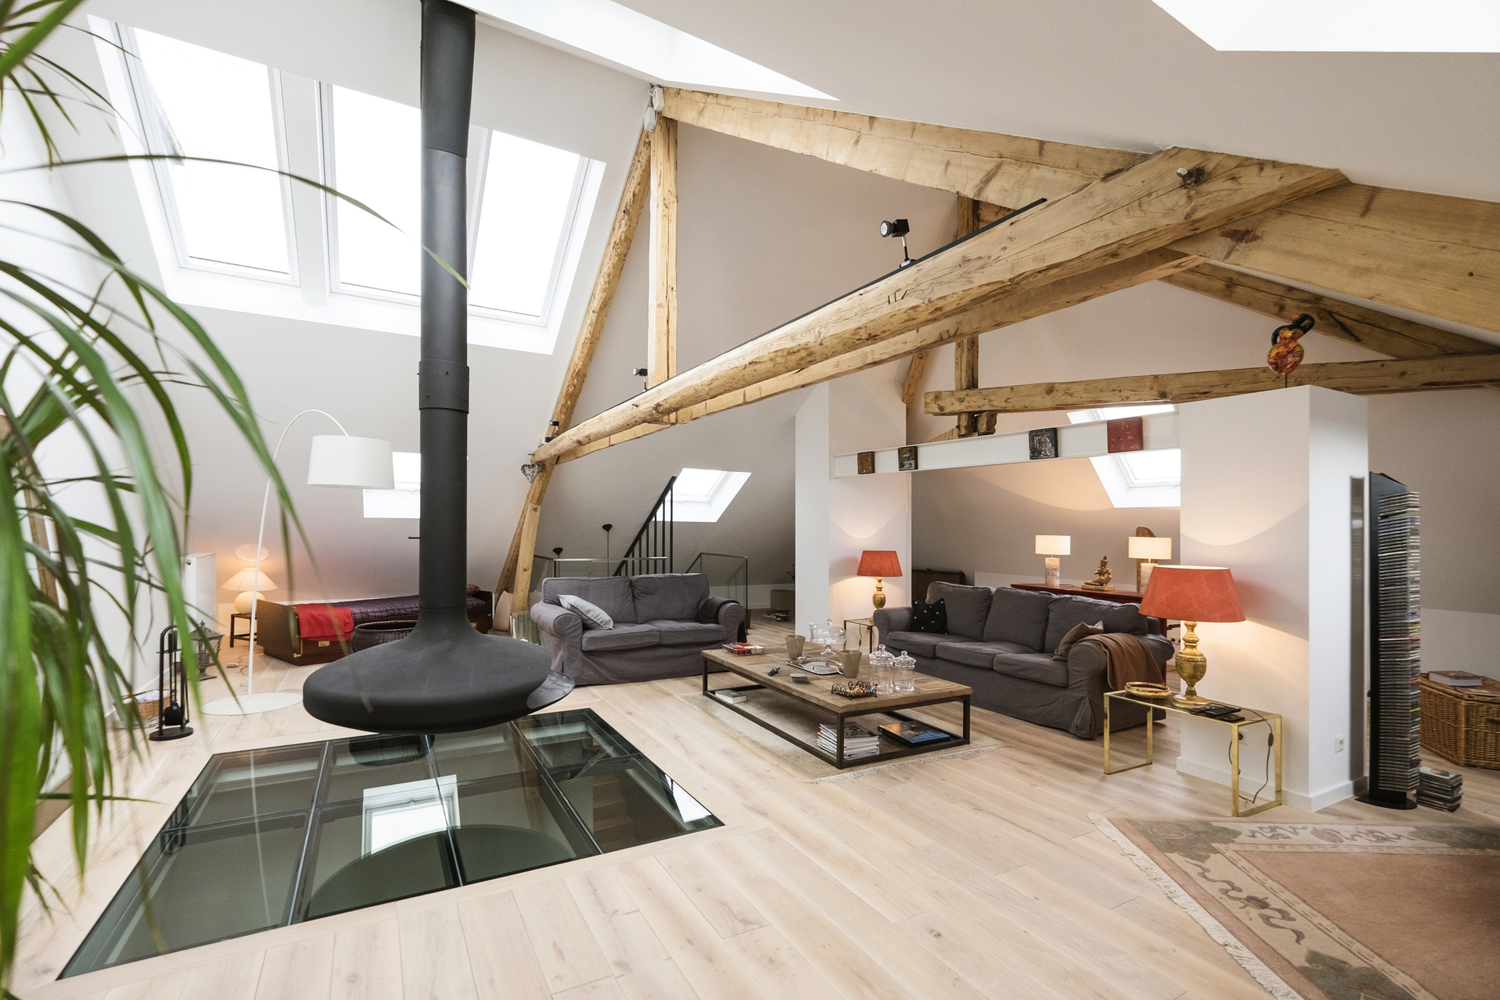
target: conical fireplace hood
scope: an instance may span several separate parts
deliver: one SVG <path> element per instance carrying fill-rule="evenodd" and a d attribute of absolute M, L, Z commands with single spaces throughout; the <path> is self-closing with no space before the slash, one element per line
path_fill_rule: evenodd
<path fill-rule="evenodd" d="M 304 683 L 303 700 L 309 713 L 325 722 L 371 732 L 424 734 L 470 730 L 507 722 L 556 702 L 572 690 L 572 680 L 550 669 L 550 658 L 540 647 L 517 640 L 479 634 L 467 620 L 466 599 L 468 366 L 467 361 L 467 288 L 424 252 L 421 276 L 421 351 L 419 393 L 422 478 L 420 521 L 420 607 L 417 625 L 409 638 L 363 650 L 318 670 Z M 467 273 L 467 198 L 466 173 L 475 37 L 475 13 L 446 0 L 422 0 L 421 105 L 422 131 L 422 243 L 461 275 Z"/>

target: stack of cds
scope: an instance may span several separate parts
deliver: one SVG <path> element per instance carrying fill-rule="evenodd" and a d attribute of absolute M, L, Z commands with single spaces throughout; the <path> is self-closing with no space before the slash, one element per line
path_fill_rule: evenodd
<path fill-rule="evenodd" d="M 844 760 L 859 759 L 876 755 L 879 750 L 879 739 L 878 734 L 855 721 L 847 720 L 843 723 L 844 729 Z M 837 731 L 832 724 L 823 723 L 819 725 L 818 742 L 819 748 L 831 755 L 837 755 Z"/>
<path fill-rule="evenodd" d="M 1461 804 L 1462 790 L 1462 774 L 1425 767 L 1421 767 L 1419 784 L 1416 799 L 1419 804 L 1451 812 L 1456 811 Z"/>
<path fill-rule="evenodd" d="M 1377 557 L 1375 606 L 1377 647 L 1372 665 L 1373 680 L 1378 690 L 1372 756 L 1376 758 L 1372 773 L 1372 786 L 1383 792 L 1405 794 L 1418 788 L 1420 725 L 1419 690 L 1415 683 L 1420 669 L 1420 567 L 1419 498 L 1415 492 L 1405 491 L 1379 496 L 1376 503 L 1377 527 Z"/>

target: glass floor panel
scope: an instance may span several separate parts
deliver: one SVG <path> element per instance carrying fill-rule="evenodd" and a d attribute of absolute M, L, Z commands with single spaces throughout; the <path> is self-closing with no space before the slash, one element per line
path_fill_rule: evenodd
<path fill-rule="evenodd" d="M 721 822 L 589 709 L 534 715 L 493 729 L 435 736 L 372 736 L 217 755 L 211 759 L 61 974 L 63 978 L 232 937 L 719 826 Z"/>

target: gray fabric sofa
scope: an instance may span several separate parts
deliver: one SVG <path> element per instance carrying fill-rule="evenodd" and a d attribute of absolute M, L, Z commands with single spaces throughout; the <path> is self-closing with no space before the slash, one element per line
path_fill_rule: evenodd
<path fill-rule="evenodd" d="M 1161 666 L 1174 654 L 1170 641 L 1160 636 L 1157 620 L 1140 614 L 1139 606 L 1006 588 L 995 589 L 936 582 L 929 587 L 928 601 L 945 600 L 948 634 L 909 632 L 911 608 L 876 609 L 873 619 L 881 640 L 891 650 L 905 650 L 916 660 L 920 671 L 973 687 L 972 705 L 1061 730 L 1087 740 L 1102 734 L 1106 666 L 1099 644 L 1084 643 L 1073 646 L 1065 662 L 1051 659 L 1061 639 L 1075 624 L 1103 622 L 1105 631 L 1139 635 Z M 1114 709 L 1113 729 L 1144 724 L 1148 709 Z"/>
<path fill-rule="evenodd" d="M 542 581 L 541 599 L 529 612 L 538 626 L 542 645 L 552 657 L 552 667 L 582 685 L 621 683 L 693 675 L 702 671 L 702 651 L 739 638 L 747 610 L 736 601 L 710 596 L 708 579 L 701 574 L 655 574 L 630 577 L 582 578 L 549 578 Z M 584 628 L 583 619 L 560 605 L 558 597 L 572 594 L 603 609 L 616 623 L 613 629 Z"/>

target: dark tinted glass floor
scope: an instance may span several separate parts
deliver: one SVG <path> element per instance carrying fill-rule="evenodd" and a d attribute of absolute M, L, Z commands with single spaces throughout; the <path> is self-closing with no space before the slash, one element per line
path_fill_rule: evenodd
<path fill-rule="evenodd" d="M 707 810 L 589 709 L 537 715 L 488 730 L 428 737 L 376 736 L 218 755 L 211 760 L 62 973 L 64 977 L 309 919 L 584 857 L 721 825 Z"/>

